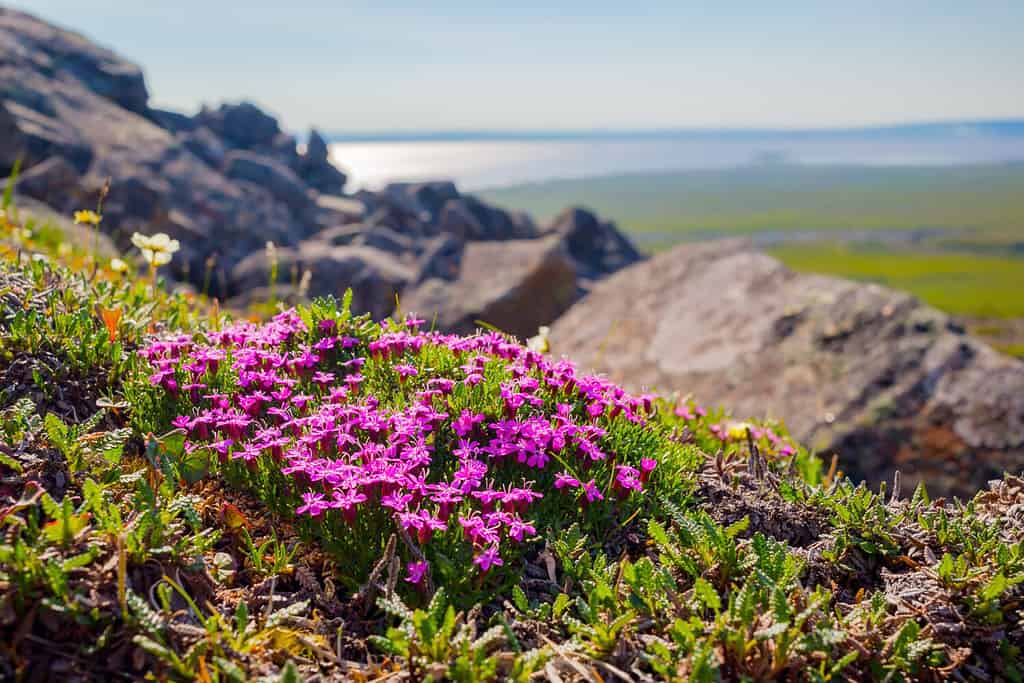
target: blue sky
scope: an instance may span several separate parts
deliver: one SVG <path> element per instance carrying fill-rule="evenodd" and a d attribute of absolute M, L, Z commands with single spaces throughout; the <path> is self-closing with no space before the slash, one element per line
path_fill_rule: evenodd
<path fill-rule="evenodd" d="M 696 126 L 819 127 L 967 118 L 1024 116 L 1024 1 L 919 0 L 789 2 L 782 0 L 753 2 L 535 1 L 502 2 L 441 0 L 412 2 L 223 1 L 21 0 L 13 5 L 80 31 L 144 66 L 155 103 L 187 111 L 223 100 L 253 99 L 279 115 L 291 130 L 314 124 L 328 130 L 569 129 Z"/>

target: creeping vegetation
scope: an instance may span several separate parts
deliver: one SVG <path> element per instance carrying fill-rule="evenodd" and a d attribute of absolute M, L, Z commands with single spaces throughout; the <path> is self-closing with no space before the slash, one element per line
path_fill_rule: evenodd
<path fill-rule="evenodd" d="M 164 293 L 152 272 L 137 281 L 121 267 L 74 270 L 12 251 L 0 266 L 0 665 L 4 679 L 274 681 L 325 680 L 865 680 L 1022 680 L 1024 636 L 1024 480 L 1008 475 L 969 502 L 931 500 L 924 489 L 872 491 L 850 481 L 789 439 L 782 424 L 737 420 L 686 397 L 631 396 L 608 381 L 493 332 L 463 338 L 427 331 L 415 317 L 375 322 L 330 299 L 279 312 L 268 322 L 233 321 L 198 299 Z"/>

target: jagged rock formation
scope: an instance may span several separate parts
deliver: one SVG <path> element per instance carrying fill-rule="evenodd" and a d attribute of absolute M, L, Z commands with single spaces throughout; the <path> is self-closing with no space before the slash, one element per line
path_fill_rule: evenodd
<path fill-rule="evenodd" d="M 273 116 L 248 101 L 204 108 L 193 116 L 151 108 L 141 69 L 81 36 L 13 10 L 0 9 L 0 177 L 7 175 L 19 157 L 24 167 L 15 191 L 63 213 L 94 206 L 108 179 L 111 187 L 103 205 L 103 227 L 122 248 L 128 248 L 131 232 L 165 232 L 181 241 L 182 251 L 171 264 L 172 275 L 244 304 L 270 292 L 271 264 L 264 252 L 267 241 L 277 244 L 279 291 L 298 294 L 297 280 L 309 270 L 307 295 L 338 294 L 352 286 L 356 307 L 382 317 L 393 311 L 396 295 L 409 296 L 422 312 L 463 331 L 475 318 L 524 335 L 549 322 L 584 292 L 591 281 L 641 258 L 619 231 L 583 210 L 570 210 L 551 225 L 539 229 L 528 215 L 495 207 L 458 191 L 451 182 L 395 184 L 380 191 L 343 196 L 347 177 L 330 162 L 327 142 L 313 130 L 303 151 Z M 527 295 L 534 311 L 524 317 L 510 302 Z M 490 291 L 479 291 L 482 273 L 493 273 Z M 485 246 L 498 241 L 516 241 L 511 251 Z M 537 273 L 558 274 L 549 288 Z M 472 302 L 462 294 L 473 289 Z M 558 239 L 538 239 L 553 233 Z"/>
<path fill-rule="evenodd" d="M 838 453 L 845 472 L 872 482 L 891 481 L 896 468 L 904 471 L 904 489 L 924 480 L 933 493 L 969 495 L 1003 473 L 1024 470 L 1024 362 L 1000 354 L 964 333 L 949 317 L 903 292 L 834 278 L 793 273 L 777 261 L 738 241 L 681 247 L 609 277 L 557 321 L 550 332 L 553 349 L 630 386 L 690 392 L 704 403 L 727 405 L 734 414 L 782 417 L 797 438 L 827 454 Z"/>

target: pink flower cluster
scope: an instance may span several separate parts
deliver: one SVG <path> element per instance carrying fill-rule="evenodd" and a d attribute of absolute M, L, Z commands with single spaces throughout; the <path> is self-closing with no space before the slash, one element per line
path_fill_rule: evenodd
<path fill-rule="evenodd" d="M 568 507 L 583 507 L 640 493 L 658 462 L 648 455 L 627 457 L 607 450 L 606 431 L 615 419 L 643 424 L 653 409 L 652 396 L 634 397 L 602 377 L 578 375 L 571 362 L 550 360 L 495 333 L 465 337 L 419 332 L 420 320 L 383 324 L 379 334 L 367 340 L 341 334 L 332 318 L 309 327 L 293 309 L 262 325 L 241 323 L 198 339 L 184 337 L 155 341 L 141 352 L 154 369 L 149 381 L 173 396 L 182 413 L 173 423 L 187 433 L 186 450 L 207 449 L 229 468 L 270 469 L 287 478 L 298 516 L 355 527 L 361 515 L 382 513 L 424 550 L 436 535 L 449 535 L 471 545 L 479 572 L 504 564 L 502 549 L 527 541 L 537 533 L 530 512 L 538 502 L 553 497 Z M 407 581 L 420 584 L 429 567 L 423 562 L 411 562 Z M 427 365 L 438 358 L 448 358 L 447 370 L 439 372 Z M 368 388 L 388 382 L 380 397 Z"/>

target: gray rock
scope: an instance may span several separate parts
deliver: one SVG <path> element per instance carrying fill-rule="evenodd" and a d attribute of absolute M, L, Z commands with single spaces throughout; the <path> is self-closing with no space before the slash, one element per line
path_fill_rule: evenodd
<path fill-rule="evenodd" d="M 392 183 L 385 188 L 384 194 L 398 201 L 406 202 L 411 211 L 426 211 L 426 221 L 436 222 L 443 206 L 448 201 L 457 199 L 461 196 L 454 183 L 450 181 L 436 181 L 434 182 L 406 183 Z"/>
<path fill-rule="evenodd" d="M 328 160 L 329 154 L 329 150 L 326 142 L 320 133 L 315 129 L 310 131 L 304 156 L 307 161 L 314 164 L 325 164 Z"/>
<path fill-rule="evenodd" d="M 349 197 L 343 197 L 327 194 L 321 194 L 316 199 L 317 208 L 329 215 L 337 217 L 346 222 L 357 222 L 362 221 L 365 217 L 367 212 L 366 205 L 361 201 L 357 199 Z"/>
<path fill-rule="evenodd" d="M 199 126 L 189 130 L 178 133 L 177 138 L 182 145 L 189 151 L 213 169 L 220 169 L 224 164 L 227 151 L 222 141 L 207 126 Z"/>
<path fill-rule="evenodd" d="M 905 294 L 877 286 L 821 276 L 795 274 L 775 260 L 737 241 L 680 247 L 606 278 L 553 325 L 550 338 L 554 354 L 567 354 L 587 369 L 602 372 L 632 388 L 691 393 L 705 404 L 728 406 L 734 414 L 782 418 L 796 437 L 826 456 L 838 452 L 845 472 L 873 483 L 892 480 L 894 469 L 903 469 L 905 492 L 923 480 L 933 494 L 969 495 L 1003 472 L 1024 469 L 1024 362 L 1003 355 L 965 334 L 949 317 Z"/>
<path fill-rule="evenodd" d="M 471 240 L 509 240 L 532 239 L 540 234 L 533 222 L 524 212 L 509 212 L 490 205 L 470 195 L 466 195 L 445 202 L 438 219 L 438 226 L 440 231 Z"/>
<path fill-rule="evenodd" d="M 310 240 L 297 249 L 278 249 L 278 282 L 295 285 L 306 270 L 310 271 L 308 297 L 331 295 L 340 297 L 348 287 L 353 289 L 353 310 L 370 313 L 376 318 L 387 317 L 394 309 L 396 297 L 414 277 L 414 272 L 383 251 L 365 246 L 330 246 L 326 243 Z M 260 287 L 269 287 L 271 267 L 266 250 L 253 253 L 241 261 L 231 273 L 239 292 Z"/>
<path fill-rule="evenodd" d="M 175 111 L 152 108 L 150 111 L 149 116 L 151 120 L 161 127 L 173 133 L 179 133 L 193 131 L 199 126 L 193 117 Z"/>
<path fill-rule="evenodd" d="M 0 142 L 0 175 L 6 176 L 12 171 L 15 164 L 24 154 L 27 143 L 13 115 L 0 103 Z"/>
<path fill-rule="evenodd" d="M 73 199 L 81 180 L 81 176 L 71 163 L 60 157 L 53 157 L 35 165 L 20 174 L 14 190 L 26 196 L 48 203 L 52 206 L 66 206 L 69 199 Z M 6 187 L 5 181 L 0 187 Z"/>
<path fill-rule="evenodd" d="M 0 50 L 14 59 L 0 61 L 3 70 L 10 69 L 20 63 L 31 62 L 35 71 L 56 80 L 72 80 L 100 96 L 133 113 L 145 115 L 148 111 L 148 95 L 141 69 L 135 65 L 122 59 L 112 52 L 91 42 L 79 34 L 64 30 L 42 22 L 27 14 L 0 7 Z M 24 104 L 30 107 L 34 94 L 26 91 Z"/>
<path fill-rule="evenodd" d="M 420 260 L 420 271 L 418 282 L 434 278 L 445 281 L 455 280 L 459 274 L 465 242 L 450 235 L 440 235 L 426 241 Z"/>
<path fill-rule="evenodd" d="M 309 240 L 323 242 L 331 246 L 344 246 L 352 244 L 355 240 L 367 230 L 369 226 L 362 223 L 356 223 L 352 224 L 344 224 L 325 229 L 313 235 Z"/>
<path fill-rule="evenodd" d="M 428 319 L 437 319 L 438 328 L 468 334 L 476 329 L 478 319 L 521 338 L 535 334 L 539 326 L 549 323 L 570 306 L 578 295 L 575 266 L 556 236 L 542 239 L 495 242 L 471 242 L 466 245 L 458 278 L 450 282 L 435 278 L 428 279 L 405 293 L 402 298 L 403 310 L 415 312 Z"/>
<path fill-rule="evenodd" d="M 394 255 L 411 254 L 418 250 L 418 245 L 414 240 L 385 226 L 357 223 L 337 226 L 322 231 L 314 235 L 309 241 L 325 243 L 334 246 L 354 245 L 359 246 L 369 246 Z"/>
<path fill-rule="evenodd" d="M 226 103 L 215 109 L 203 108 L 196 117 L 197 124 L 206 126 L 232 146 L 243 149 L 271 148 L 280 143 L 277 138 L 282 132 L 277 120 L 249 101 L 235 104 Z"/>
<path fill-rule="evenodd" d="M 632 243 L 618 230 L 614 223 L 602 221 L 588 210 L 577 207 L 571 207 L 562 211 L 547 228 L 557 234 L 564 240 L 569 253 L 576 262 L 578 271 L 583 278 L 595 279 L 616 271 L 641 260 L 642 256 Z"/>
<path fill-rule="evenodd" d="M 329 150 L 326 142 L 316 130 L 312 130 L 309 137 L 304 153 L 300 156 L 296 155 L 292 161 L 292 165 L 298 175 L 311 187 L 320 192 L 332 195 L 341 195 L 348 177 L 329 162 Z"/>
<path fill-rule="evenodd" d="M 222 170 L 228 178 L 252 183 L 270 192 L 272 196 L 281 201 L 294 211 L 300 211 L 311 206 L 312 202 L 305 185 L 287 166 L 273 159 L 252 152 L 237 150 L 228 153 L 225 157 Z"/>

